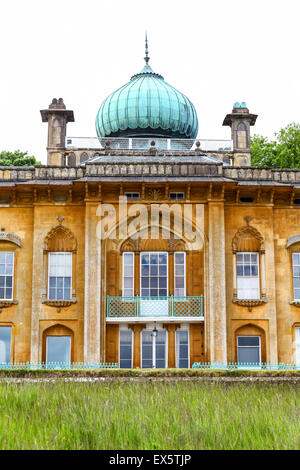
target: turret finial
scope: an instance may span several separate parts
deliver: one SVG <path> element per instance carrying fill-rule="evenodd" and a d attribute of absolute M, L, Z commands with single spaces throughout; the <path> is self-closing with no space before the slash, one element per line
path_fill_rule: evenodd
<path fill-rule="evenodd" d="M 148 63 L 150 59 L 149 55 L 147 54 L 149 53 L 148 49 L 148 45 L 147 32 L 145 34 L 145 55 L 144 59 L 147 65 L 148 65 Z"/>

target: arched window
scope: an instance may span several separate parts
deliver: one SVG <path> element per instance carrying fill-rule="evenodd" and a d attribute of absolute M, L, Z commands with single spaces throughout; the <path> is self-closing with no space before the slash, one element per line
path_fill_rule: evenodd
<path fill-rule="evenodd" d="M 296 304 L 300 303 L 300 234 L 289 237 L 287 243 L 287 247 L 290 253 L 292 269 L 292 303 Z"/>
<path fill-rule="evenodd" d="M 61 362 L 66 363 L 73 362 L 74 358 L 73 356 L 74 352 L 74 334 L 72 330 L 66 326 L 61 324 L 56 324 L 46 329 L 43 333 L 42 362 Z"/>
<path fill-rule="evenodd" d="M 76 157 L 75 153 L 72 153 L 68 155 L 68 166 L 71 167 L 75 167 L 76 165 Z"/>
<path fill-rule="evenodd" d="M 253 227 L 249 226 L 249 218 L 247 218 L 247 225 L 238 230 L 232 241 L 233 257 L 233 271 L 234 275 L 233 282 L 233 296 L 234 300 L 247 301 L 252 301 L 266 299 L 265 266 L 265 255 L 264 240 L 260 233 Z"/>
<path fill-rule="evenodd" d="M 248 148 L 249 146 L 247 131 L 247 128 L 245 123 L 242 122 L 238 124 L 237 129 L 237 148 L 241 149 Z"/>
<path fill-rule="evenodd" d="M 76 301 L 76 287 L 75 280 L 77 243 L 75 237 L 69 229 L 60 224 L 51 230 L 45 238 L 44 249 L 44 284 L 43 295 L 44 299 L 51 302 Z"/>

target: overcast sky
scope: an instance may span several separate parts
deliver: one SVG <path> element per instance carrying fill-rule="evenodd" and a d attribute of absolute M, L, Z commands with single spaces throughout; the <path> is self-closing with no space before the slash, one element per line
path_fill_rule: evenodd
<path fill-rule="evenodd" d="M 8 0 L 0 2 L 0 42 L 1 46 L 0 77 L 0 150 L 25 150 L 46 164 L 47 124 L 41 122 L 40 110 L 48 107 L 53 97 L 63 97 L 68 109 L 74 110 L 75 122 L 68 125 L 68 136 L 95 136 L 95 117 L 101 103 L 106 96 L 129 80 L 132 75 L 140 71 L 144 64 L 144 34 L 148 30 L 150 64 L 154 71 L 163 75 L 166 81 L 189 97 L 198 113 L 200 138 L 230 139 L 230 129 L 221 125 L 225 115 L 231 111 L 234 101 L 245 101 L 251 112 L 259 115 L 253 132 L 271 137 L 275 131 L 293 121 L 300 122 L 300 36 L 299 32 L 300 0 L 180 0 Z"/>

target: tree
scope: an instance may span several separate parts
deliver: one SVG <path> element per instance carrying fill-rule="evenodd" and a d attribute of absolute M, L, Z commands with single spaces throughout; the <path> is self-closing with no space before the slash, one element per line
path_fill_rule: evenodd
<path fill-rule="evenodd" d="M 281 168 L 300 168 L 300 124 L 295 123 L 291 123 L 277 133 L 275 133 L 275 140 L 270 141 L 265 137 L 258 135 L 254 135 L 251 139 L 251 162 L 253 166 L 265 166 Z"/>
<path fill-rule="evenodd" d="M 0 166 L 40 166 L 42 162 L 38 162 L 34 156 L 29 156 L 28 157 L 27 152 L 22 152 L 19 150 L 17 150 L 13 152 L 5 151 L 0 152 Z"/>

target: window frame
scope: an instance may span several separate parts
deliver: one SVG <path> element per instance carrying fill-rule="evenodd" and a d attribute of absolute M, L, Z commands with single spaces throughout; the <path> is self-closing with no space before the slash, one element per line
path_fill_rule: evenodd
<path fill-rule="evenodd" d="M 240 300 L 259 300 L 261 297 L 261 280 L 260 259 L 260 252 L 255 251 L 251 252 L 247 251 L 239 251 L 237 252 L 236 253 L 236 285 L 237 299 Z M 242 265 L 238 263 L 238 255 L 240 254 L 244 254 L 242 255 L 249 254 L 250 256 L 250 266 L 252 266 L 251 257 L 251 255 L 256 254 L 257 256 L 257 276 L 239 276 L 238 273 L 238 266 Z M 248 296 L 247 298 L 239 296 L 239 290 L 243 288 L 239 288 L 238 283 L 238 279 L 240 278 L 244 278 L 242 279 L 249 278 L 256 279 L 257 277 L 258 283 L 258 296 L 256 297 L 250 297 Z M 243 262 L 242 266 L 243 266 L 245 265 L 244 260 L 244 256 L 243 258 Z"/>
<path fill-rule="evenodd" d="M 259 359 L 258 364 L 260 364 L 262 363 L 261 358 L 261 352 L 262 354 L 261 347 L 261 336 L 259 335 L 237 335 L 237 363 L 239 363 L 239 348 L 259 348 Z M 246 338 L 248 337 L 254 337 L 259 338 L 259 345 L 257 346 L 239 346 L 239 338 Z"/>
<path fill-rule="evenodd" d="M 0 253 L 3 254 L 12 254 L 13 259 L 12 266 L 12 276 L 4 274 L 3 277 L 1 274 L 0 276 L 5 278 L 5 285 L 4 290 L 6 293 L 6 279 L 7 277 L 11 277 L 12 279 L 12 284 L 11 289 L 12 291 L 11 298 L 5 298 L 7 297 L 0 298 L 0 301 L 13 301 L 14 297 L 14 292 L 15 274 L 15 251 L 7 251 L 1 250 Z M 6 261 L 4 265 L 5 267 L 6 265 Z"/>
<path fill-rule="evenodd" d="M 131 329 L 119 328 L 119 366 L 121 369 L 121 334 L 122 332 L 131 333 L 131 359 L 130 357 L 131 364 L 130 368 L 133 368 L 133 359 L 134 341 L 134 335 L 132 330 Z"/>
<path fill-rule="evenodd" d="M 187 341 L 188 349 L 188 364 L 187 368 L 190 368 L 190 333 L 189 328 L 186 329 L 180 328 L 175 330 L 175 366 L 176 368 L 180 368 L 179 364 L 180 362 L 179 350 L 177 344 L 178 346 L 178 341 L 177 339 L 179 334 L 185 332 L 186 332 L 188 336 L 188 343 Z M 177 353 L 178 350 L 178 355 Z"/>
<path fill-rule="evenodd" d="M 48 300 L 55 301 L 71 301 L 73 296 L 72 294 L 73 284 L 73 256 L 72 252 L 50 252 L 49 250 L 48 255 L 48 278 L 47 282 L 48 294 Z M 64 299 L 56 299 L 58 298 L 52 299 L 50 298 L 50 274 L 51 262 L 50 260 L 52 255 L 58 255 L 60 254 L 64 254 L 64 255 L 68 254 L 70 257 L 71 262 L 70 269 L 71 274 L 70 277 L 70 298 L 68 299 L 62 298 Z M 51 276 L 52 277 L 63 277 L 63 280 L 64 279 L 70 276 Z M 63 291 L 64 293 L 65 289 L 63 286 Z M 56 288 L 55 287 L 57 293 L 57 286 Z"/>
<path fill-rule="evenodd" d="M 46 364 L 48 362 L 62 362 L 67 364 L 72 362 L 72 336 L 70 335 L 46 335 L 46 349 L 45 360 Z M 48 361 L 48 339 L 51 338 L 69 338 L 69 361 Z"/>
<path fill-rule="evenodd" d="M 169 295 L 169 252 L 167 251 L 141 251 L 140 254 L 140 296 L 143 297 L 158 297 L 156 298 L 163 297 L 168 297 Z M 150 256 L 154 254 L 160 255 L 161 254 L 165 254 L 167 258 L 166 263 L 166 276 L 162 276 L 162 277 L 166 277 L 166 296 L 159 296 L 161 295 L 155 296 L 150 296 L 152 295 L 147 296 L 143 296 L 142 293 L 143 288 L 142 285 L 142 278 L 147 276 L 142 276 L 142 256 L 144 255 L 147 254 Z M 158 287 L 157 287 L 158 292 L 162 288 Z M 149 295 L 151 289 L 149 285 Z M 150 274 L 149 276 L 149 280 L 151 278 Z M 149 261 L 149 266 L 151 266 L 150 262 Z M 155 277 L 159 278 L 159 275 Z"/>
<path fill-rule="evenodd" d="M 154 342 L 154 336 L 153 338 L 152 333 L 154 326 L 155 325 L 148 325 L 148 327 L 140 332 L 140 363 L 142 370 L 143 368 L 143 334 L 146 332 L 151 334 L 152 340 L 152 364 L 151 368 L 153 368 L 153 358 L 154 346 L 153 348 Z M 169 368 L 168 367 L 168 351 L 169 347 L 168 342 L 169 338 L 168 337 L 168 330 L 164 328 L 158 327 L 157 326 L 157 330 L 165 332 L 165 358 L 164 356 L 165 364 L 165 369 Z M 156 350 L 155 352 L 155 369 L 156 367 L 157 358 L 156 355 Z M 156 337 L 155 339 L 155 347 L 156 345 Z"/>
<path fill-rule="evenodd" d="M 177 251 L 175 252 L 174 253 L 174 292 L 174 296 L 177 297 L 186 297 L 186 272 L 187 274 L 186 265 L 186 252 L 182 251 Z M 184 275 L 182 276 L 177 276 L 179 277 L 183 277 L 184 279 L 184 293 L 185 294 L 176 296 L 176 289 L 180 289 L 181 288 L 176 288 L 176 255 L 183 253 L 184 257 Z"/>
<path fill-rule="evenodd" d="M 14 357 L 13 338 L 13 329 L 14 329 L 13 325 L 4 323 L 1 323 L 0 326 L 0 328 L 10 328 L 10 344 L 9 357 L 9 362 L 5 362 L 5 364 L 8 364 L 14 361 Z"/>
<path fill-rule="evenodd" d="M 292 284 L 293 300 L 299 302 L 300 302 L 300 294 L 298 298 L 295 297 L 295 289 L 299 290 L 299 293 L 300 291 L 300 287 L 295 288 L 295 278 L 298 279 L 300 279 L 300 274 L 299 276 L 295 276 L 294 273 L 294 266 L 295 268 L 294 261 L 294 256 L 297 255 L 299 256 L 299 264 L 295 264 L 297 265 L 295 266 L 300 268 L 300 252 L 293 251 L 291 252 L 292 258 Z"/>
<path fill-rule="evenodd" d="M 133 252 L 128 252 L 130 251 L 126 252 L 123 252 L 122 255 L 122 297 L 134 297 L 135 293 L 135 253 Z M 125 289 L 128 290 L 129 290 L 129 288 L 125 288 L 124 283 L 125 279 L 124 272 L 125 271 L 124 268 L 125 268 L 124 259 L 125 255 L 129 255 L 128 254 L 132 255 L 133 260 L 132 267 L 133 271 L 132 276 L 133 282 L 132 291 L 132 295 L 129 296 L 124 294 Z M 126 276 L 127 278 L 130 276 Z"/>
<path fill-rule="evenodd" d="M 140 192 L 138 191 L 128 191 L 130 192 L 125 192 L 124 194 L 126 197 L 128 201 L 134 200 L 138 200 L 141 199 Z M 133 195 L 137 195 L 137 197 L 132 197 Z"/>
<path fill-rule="evenodd" d="M 185 192 L 181 191 L 170 191 L 169 194 L 169 199 L 172 200 L 185 200 Z M 175 195 L 175 197 L 171 197 L 171 195 Z M 178 197 L 178 195 L 182 195 L 182 197 Z"/>

